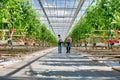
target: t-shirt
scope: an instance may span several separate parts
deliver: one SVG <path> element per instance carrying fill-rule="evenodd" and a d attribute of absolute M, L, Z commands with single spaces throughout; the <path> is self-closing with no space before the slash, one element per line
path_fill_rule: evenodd
<path fill-rule="evenodd" d="M 72 38 L 68 37 L 70 38 L 67 38 L 66 42 L 69 43 L 71 43 L 72 42 Z"/>
<path fill-rule="evenodd" d="M 62 39 L 63 38 L 58 38 L 58 42 L 61 43 L 59 42 L 63 42 Z"/>

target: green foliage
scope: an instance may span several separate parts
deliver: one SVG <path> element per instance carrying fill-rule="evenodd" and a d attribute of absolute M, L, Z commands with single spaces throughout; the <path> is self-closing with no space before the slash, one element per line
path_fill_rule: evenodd
<path fill-rule="evenodd" d="M 95 0 L 96 5 L 92 5 L 88 8 L 87 9 L 85 14 L 75 26 L 71 33 L 73 40 L 79 40 L 79 39 L 87 37 L 86 34 L 93 34 L 93 31 L 96 30 L 104 30 L 108 31 L 109 28 L 112 24 L 112 28 L 115 29 L 116 29 L 120 30 L 120 10 L 119 3 L 120 5 L 120 0 Z M 99 33 L 97 32 L 98 35 L 102 33 Z"/>
<path fill-rule="evenodd" d="M 45 24 L 43 24 L 41 28 L 41 40 L 44 40 L 51 43 L 54 42 L 52 43 L 57 43 L 57 41 L 55 37 L 55 36 L 52 35 L 50 31 L 46 28 Z"/>
<path fill-rule="evenodd" d="M 34 9 L 32 9 L 31 4 L 30 6 L 29 0 L 0 0 L 0 27 L 1 25 L 0 29 L 5 29 L 16 28 L 16 33 L 15 31 L 14 35 L 26 35 L 27 38 L 31 38 L 35 39 L 44 40 L 50 42 L 55 42 L 56 40 L 54 36 L 53 36 L 49 30 L 47 30 L 46 26 L 41 23 L 39 18 L 40 16 L 36 13 Z"/>

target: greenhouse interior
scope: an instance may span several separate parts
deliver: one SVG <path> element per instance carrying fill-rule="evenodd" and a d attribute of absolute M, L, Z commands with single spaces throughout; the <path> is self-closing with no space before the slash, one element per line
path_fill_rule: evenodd
<path fill-rule="evenodd" d="M 0 80 L 120 80 L 120 0 L 0 0 Z"/>

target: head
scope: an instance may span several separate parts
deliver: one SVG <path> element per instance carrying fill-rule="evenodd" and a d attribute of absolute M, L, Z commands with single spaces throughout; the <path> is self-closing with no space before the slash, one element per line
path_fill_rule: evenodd
<path fill-rule="evenodd" d="M 68 38 L 72 36 L 68 35 Z"/>
<path fill-rule="evenodd" d="M 60 37 L 60 34 L 58 34 L 58 37 Z"/>

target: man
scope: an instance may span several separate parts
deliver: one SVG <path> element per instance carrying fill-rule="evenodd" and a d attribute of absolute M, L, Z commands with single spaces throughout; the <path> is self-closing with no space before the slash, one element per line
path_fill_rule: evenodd
<path fill-rule="evenodd" d="M 69 35 L 68 38 L 66 40 L 66 51 L 67 49 L 66 53 L 70 53 L 70 50 L 72 39 Z"/>
<path fill-rule="evenodd" d="M 62 44 L 63 42 L 61 37 L 59 33 L 58 38 L 58 53 L 62 53 Z"/>

